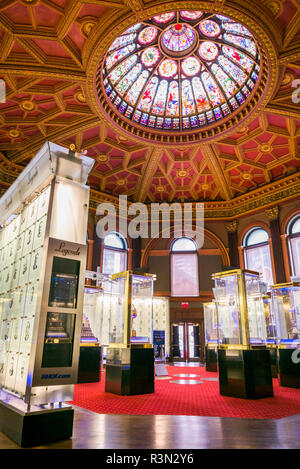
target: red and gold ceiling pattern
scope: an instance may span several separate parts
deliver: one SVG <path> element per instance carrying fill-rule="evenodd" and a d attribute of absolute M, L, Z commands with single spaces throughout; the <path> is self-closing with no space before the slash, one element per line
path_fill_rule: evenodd
<path fill-rule="evenodd" d="M 0 105 L 0 192 L 3 193 L 46 140 L 66 146 L 75 145 L 77 150 L 87 150 L 87 154 L 95 159 L 95 165 L 89 180 L 92 191 L 92 204 L 102 200 L 112 200 L 120 194 L 128 195 L 129 200 L 145 202 L 174 201 L 205 201 L 207 209 L 221 217 L 226 207 L 228 216 L 244 212 L 258 199 L 270 205 L 285 198 L 297 196 L 300 170 L 300 104 L 295 83 L 300 79 L 300 6 L 297 0 L 276 0 L 184 2 L 169 2 L 141 0 L 90 1 L 72 0 L 2 0 L 0 6 L 0 78 L 6 82 L 6 102 Z M 170 145 L 163 142 L 146 140 L 124 126 L 120 128 L 98 104 L 95 82 L 96 71 L 110 44 L 124 30 L 137 22 L 167 11 L 177 11 L 182 9 L 211 11 L 217 14 L 240 14 L 246 27 L 253 28 L 256 19 L 260 27 L 257 34 L 265 28 L 267 38 L 264 44 L 272 72 L 271 94 L 258 112 L 247 113 L 223 136 L 211 134 L 209 139 L 181 141 Z M 239 204 L 244 207 L 233 212 Z"/>

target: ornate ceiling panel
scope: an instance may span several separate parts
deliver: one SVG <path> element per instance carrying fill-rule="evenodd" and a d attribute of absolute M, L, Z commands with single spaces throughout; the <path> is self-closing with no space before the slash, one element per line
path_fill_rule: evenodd
<path fill-rule="evenodd" d="M 154 0 L 119 0 L 111 1 L 89 0 L 2 0 L 0 7 L 0 78 L 6 83 L 6 101 L 0 104 L 0 194 L 5 191 L 46 140 L 61 144 L 68 147 L 72 144 L 95 159 L 95 165 L 89 180 L 93 203 L 125 193 L 131 201 L 153 202 L 166 201 L 206 201 L 207 210 L 227 217 L 248 210 L 250 200 L 256 199 L 256 203 L 272 204 L 271 193 L 275 201 L 286 198 L 280 187 L 289 189 L 290 197 L 296 197 L 300 171 L 300 94 L 297 90 L 300 86 L 300 6 L 297 0 L 271 0 L 244 2 L 240 0 L 196 2 L 165 2 Z M 270 63 L 274 72 L 272 76 L 272 93 L 259 111 L 238 121 L 226 135 L 216 137 L 213 133 L 202 141 L 184 141 L 166 146 L 163 141 L 157 142 L 141 138 L 124 127 L 120 128 L 100 106 L 96 92 L 95 73 L 111 42 L 127 28 L 138 22 L 164 12 L 182 9 L 210 11 L 216 15 L 238 10 L 244 18 L 249 17 L 249 23 L 244 20 L 243 24 L 251 29 L 255 17 L 269 39 L 265 45 L 270 54 Z"/>

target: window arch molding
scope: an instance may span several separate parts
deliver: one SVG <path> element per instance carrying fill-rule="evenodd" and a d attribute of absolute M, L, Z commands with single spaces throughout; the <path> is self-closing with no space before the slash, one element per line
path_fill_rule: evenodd
<path fill-rule="evenodd" d="M 286 270 L 288 270 L 288 277 L 293 276 L 300 276 L 300 211 L 298 210 L 290 213 L 288 217 L 284 221 L 283 226 L 284 232 L 282 236 L 283 246 L 283 251 Z"/>
<path fill-rule="evenodd" d="M 204 238 L 209 240 L 219 249 L 222 260 L 223 267 L 230 266 L 230 260 L 228 251 L 221 239 L 214 233 L 206 228 L 204 228 Z M 165 231 L 161 230 L 156 238 L 151 239 L 145 247 L 144 251 L 142 253 L 141 264 L 141 268 L 147 268 L 148 260 L 152 250 L 156 247 L 155 246 L 159 241 L 161 239 L 164 232 Z M 167 249 L 170 250 L 170 246 L 174 239 L 174 227 L 171 227 L 170 232 L 170 237 L 167 244 Z M 195 230 L 197 226 L 193 226 L 193 230 Z"/>

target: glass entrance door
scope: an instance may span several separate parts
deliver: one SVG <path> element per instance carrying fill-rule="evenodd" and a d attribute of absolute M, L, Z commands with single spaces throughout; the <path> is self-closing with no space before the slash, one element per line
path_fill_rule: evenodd
<path fill-rule="evenodd" d="M 199 324 L 195 323 L 185 322 L 181 322 L 183 323 L 172 324 L 172 357 L 174 361 L 200 361 L 200 331 Z"/>

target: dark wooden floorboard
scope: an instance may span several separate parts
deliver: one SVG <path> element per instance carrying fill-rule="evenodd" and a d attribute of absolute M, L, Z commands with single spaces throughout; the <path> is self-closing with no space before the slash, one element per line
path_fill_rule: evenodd
<path fill-rule="evenodd" d="M 103 415 L 75 407 L 74 431 L 72 439 L 50 444 L 37 448 L 58 449 L 219 449 L 223 448 L 238 449 L 274 449 L 278 448 L 285 449 L 300 448 L 300 415 L 277 420 L 262 420 L 188 416 L 142 416 L 120 415 Z M 13 449 L 19 447 L 4 435 L 0 433 L 0 449 Z"/>
<path fill-rule="evenodd" d="M 50 444 L 37 448 L 46 449 L 300 449 L 300 415 L 292 416 L 278 420 L 242 419 L 212 417 L 160 415 L 107 415 L 99 414 L 74 406 L 75 412 L 73 434 L 71 439 Z M 0 449 L 17 449 L 20 447 L 0 432 Z M 178 363 L 174 366 L 199 366 L 199 363 Z"/>

